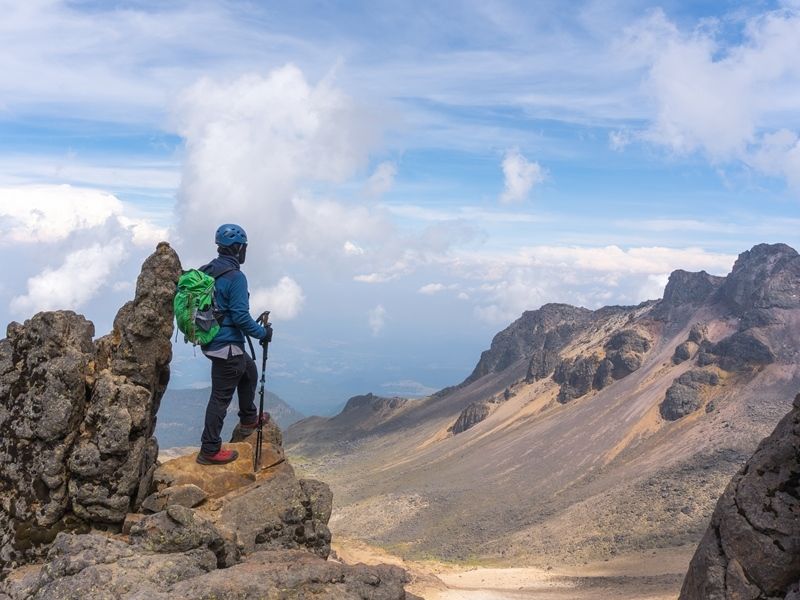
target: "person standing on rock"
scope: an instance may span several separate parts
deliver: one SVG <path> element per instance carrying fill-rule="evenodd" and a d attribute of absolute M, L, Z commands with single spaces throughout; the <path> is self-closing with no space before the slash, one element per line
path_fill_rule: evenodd
<path fill-rule="evenodd" d="M 254 401 L 258 379 L 257 367 L 254 361 L 245 351 L 245 335 L 263 342 L 271 337 L 271 326 L 263 327 L 250 316 L 248 286 L 246 278 L 240 267 L 245 261 L 247 246 L 247 236 L 243 228 L 234 224 L 223 224 L 216 230 L 215 239 L 219 256 L 200 269 L 215 279 L 214 295 L 217 307 L 221 315 L 220 330 L 211 342 L 201 347 L 202 351 L 211 361 L 211 392 L 205 415 L 205 420 L 197 462 L 205 465 L 224 464 L 237 460 L 238 451 L 221 449 L 221 434 L 224 419 L 235 390 L 238 394 L 240 429 L 245 436 L 258 428 L 259 415 Z M 268 421 L 269 415 L 265 412 L 262 417 L 262 424 Z"/>

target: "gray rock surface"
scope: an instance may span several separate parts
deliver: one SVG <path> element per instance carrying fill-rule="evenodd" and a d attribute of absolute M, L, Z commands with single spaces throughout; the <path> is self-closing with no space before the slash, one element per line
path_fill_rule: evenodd
<path fill-rule="evenodd" d="M 536 311 L 525 311 L 521 317 L 494 337 L 489 350 L 483 352 L 473 372 L 461 385 L 467 385 L 489 373 L 500 372 L 518 360 L 525 359 L 529 361 L 528 376 L 529 380 L 541 379 L 549 376 L 559 361 L 558 353 L 591 318 L 592 311 L 563 304 L 546 304 Z"/>
<path fill-rule="evenodd" d="M 450 431 L 454 434 L 459 434 L 471 428 L 486 419 L 491 412 L 491 408 L 488 402 L 483 400 L 471 403 L 461 412 L 455 423 L 451 426 Z"/>
<path fill-rule="evenodd" d="M 660 404 L 660 413 L 663 418 L 670 421 L 675 421 L 699 409 L 703 405 L 702 392 L 705 386 L 716 386 L 719 382 L 719 376 L 711 370 L 693 369 L 679 376 L 667 390 L 664 401 Z"/>
<path fill-rule="evenodd" d="M 553 374 L 553 380 L 561 385 L 557 400 L 563 404 L 586 394 L 593 388 L 596 374 L 602 362 L 600 356 L 594 355 L 565 360 L 560 363 Z"/>
<path fill-rule="evenodd" d="M 182 484 L 168 487 L 149 496 L 142 502 L 141 509 L 145 512 L 149 512 L 153 513 L 162 511 L 170 505 L 177 505 L 192 508 L 203 502 L 209 496 L 206 492 L 196 485 L 192 484 Z"/>
<path fill-rule="evenodd" d="M 775 359 L 775 355 L 766 339 L 756 330 L 751 329 L 746 331 L 734 333 L 711 347 L 708 352 L 714 355 L 719 366 L 727 371 L 740 371 L 773 363 Z"/>
<path fill-rule="evenodd" d="M 781 421 L 770 436 L 761 443 L 753 456 L 732 480 L 715 508 L 710 525 L 692 560 L 681 591 L 680 600 L 704 600 L 797 598 L 800 581 L 800 394 L 795 399 L 793 409 Z"/>
<path fill-rule="evenodd" d="M 45 563 L 39 570 L 0 588 L 0 596 L 15 600 L 163 600 L 179 598 L 189 600 L 316 598 L 323 600 L 401 600 L 411 597 L 403 591 L 408 578 L 401 568 L 390 566 L 350 566 L 324 560 L 307 552 L 289 550 L 256 552 L 242 562 L 225 569 L 218 569 L 214 552 L 200 546 L 185 552 L 155 553 L 100 534 L 74 535 L 61 534 L 55 541 Z"/>
<path fill-rule="evenodd" d="M 235 532 L 244 552 L 249 553 L 262 550 L 285 549 L 304 549 L 326 559 L 330 553 L 331 534 L 327 526 L 332 496 L 326 485 L 320 482 L 312 485 L 302 484 L 288 465 L 281 465 L 273 477 L 221 498 L 207 513 L 210 519 L 216 526 Z M 306 490 L 313 492 L 310 497 Z"/>
<path fill-rule="evenodd" d="M 11 323 L 0 345 L 0 458 L 4 472 L 0 483 L 0 571 L 39 558 L 60 531 L 85 531 L 92 527 L 119 528 L 127 513 L 144 499 L 157 456 L 157 444 L 153 434 L 156 410 L 170 375 L 173 291 L 181 268 L 177 254 L 164 243 L 145 262 L 137 282 L 135 298 L 118 312 L 111 333 L 93 343 L 94 326 L 83 317 L 70 311 L 40 312 L 23 324 Z"/>
<path fill-rule="evenodd" d="M 784 244 L 758 244 L 751 249 L 740 254 L 737 259 L 731 272 L 717 291 L 717 298 L 733 310 L 735 314 L 740 315 L 752 309 L 781 308 L 800 308 L 800 296 L 797 292 L 797 283 L 800 279 L 800 255 L 792 248 Z"/>

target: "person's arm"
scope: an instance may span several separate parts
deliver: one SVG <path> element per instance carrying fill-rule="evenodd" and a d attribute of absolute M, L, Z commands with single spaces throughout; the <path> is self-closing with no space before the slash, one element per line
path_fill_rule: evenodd
<path fill-rule="evenodd" d="M 267 334 L 265 328 L 258 324 L 251 316 L 249 310 L 249 298 L 247 282 L 245 275 L 239 271 L 231 279 L 229 291 L 230 304 L 229 305 L 229 313 L 232 321 L 244 334 L 257 339 L 263 339 Z"/>

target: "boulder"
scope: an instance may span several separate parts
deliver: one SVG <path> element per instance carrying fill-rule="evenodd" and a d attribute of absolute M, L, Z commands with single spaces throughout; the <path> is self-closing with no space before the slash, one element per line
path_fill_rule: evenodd
<path fill-rule="evenodd" d="M 235 532 L 244 552 L 249 554 L 255 551 L 277 549 L 306 549 L 324 558 L 330 553 L 331 536 L 327 524 L 332 496 L 326 485 L 319 482 L 312 486 L 301 484 L 287 462 L 273 468 L 269 479 L 264 479 L 204 505 L 201 511 L 217 526 Z"/>
<path fill-rule="evenodd" d="M 697 352 L 699 348 L 698 344 L 693 341 L 688 340 L 676 346 L 672 359 L 673 364 L 679 364 L 692 358 Z"/>
<path fill-rule="evenodd" d="M 717 504 L 709 526 L 693 557 L 680 594 L 680 600 L 705 600 L 731 598 L 797 598 L 800 579 L 800 461 L 800 395 L 798 395 L 790 412 L 780 422 L 771 435 L 764 440 L 744 467 L 735 475 Z"/>
<path fill-rule="evenodd" d="M 563 404 L 588 393 L 593 387 L 596 372 L 601 363 L 601 358 L 595 354 L 584 357 L 577 357 L 573 359 L 566 359 L 559 364 L 554 373 L 553 380 L 561 385 L 557 400 Z"/>
<path fill-rule="evenodd" d="M 660 413 L 663 418 L 669 421 L 674 421 L 694 412 L 703 405 L 702 391 L 707 386 L 716 386 L 719 382 L 719 376 L 713 370 L 693 369 L 676 378 L 673 383 L 667 390 L 665 398 L 660 405 Z"/>
<path fill-rule="evenodd" d="M 137 283 L 135 297 L 118 311 L 112 332 L 93 343 L 94 326 L 82 316 L 69 311 L 40 312 L 23 324 L 10 323 L 6 339 L 0 341 L 0 423 L 0 458 L 4 475 L 0 482 L 0 572 L 44 556 L 47 547 L 60 531 L 85 531 L 93 527 L 120 529 L 127 513 L 138 508 L 149 487 L 157 455 L 157 443 L 153 435 L 156 411 L 169 378 L 172 325 L 172 298 L 181 267 L 179 259 L 167 243 L 161 243 L 143 265 Z"/>
<path fill-rule="evenodd" d="M 487 401 L 477 401 L 470 404 L 464 408 L 455 422 L 449 429 L 453 434 L 459 434 L 471 428 L 486 419 L 491 413 L 491 407 Z"/>

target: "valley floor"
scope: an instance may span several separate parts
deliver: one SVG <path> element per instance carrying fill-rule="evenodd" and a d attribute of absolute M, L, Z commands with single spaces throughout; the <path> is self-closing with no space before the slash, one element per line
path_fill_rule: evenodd
<path fill-rule="evenodd" d="M 428 561 L 420 562 L 407 561 L 360 542 L 334 535 L 334 549 L 339 559 L 351 564 L 362 562 L 367 564 L 388 563 L 402 566 L 411 574 L 412 582 L 407 588 L 410 592 L 429 600 L 676 600 L 694 547 L 654 551 L 642 555 L 619 557 L 603 562 L 545 570 L 525 567 L 513 568 L 461 567 Z"/>

